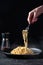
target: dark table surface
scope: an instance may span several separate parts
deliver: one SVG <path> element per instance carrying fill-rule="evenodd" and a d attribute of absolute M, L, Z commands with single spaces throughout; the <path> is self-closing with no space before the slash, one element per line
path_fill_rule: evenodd
<path fill-rule="evenodd" d="M 5 55 L 0 52 L 0 65 L 25 65 L 23 64 L 28 65 L 43 65 L 43 59 L 14 59 L 6 57 L 6 55 Z"/>

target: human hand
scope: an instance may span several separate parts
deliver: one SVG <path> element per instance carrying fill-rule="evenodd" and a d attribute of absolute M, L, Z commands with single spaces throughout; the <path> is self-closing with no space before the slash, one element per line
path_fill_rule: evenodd
<path fill-rule="evenodd" d="M 38 16 L 42 13 L 42 6 L 40 6 L 36 8 L 29 12 L 27 20 L 29 24 L 31 24 L 37 21 L 38 20 Z"/>

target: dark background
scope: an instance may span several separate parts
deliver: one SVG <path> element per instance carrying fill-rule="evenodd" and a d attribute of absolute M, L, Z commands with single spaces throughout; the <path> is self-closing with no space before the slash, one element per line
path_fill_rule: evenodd
<path fill-rule="evenodd" d="M 8 32 L 12 33 L 11 36 L 11 40 L 13 40 L 13 42 L 18 42 L 18 43 L 22 42 L 22 36 L 21 31 L 27 26 L 28 26 L 27 18 L 28 16 L 29 11 L 30 11 L 36 7 L 42 5 L 43 4 L 43 0 L 0 0 L 0 41 L 1 39 L 1 33 L 4 32 Z M 42 22 L 43 18 L 42 20 L 43 15 L 42 14 L 39 18 L 38 22 L 37 22 L 32 25 L 30 25 L 30 30 L 29 31 L 30 33 L 28 34 L 32 37 L 36 37 L 34 36 L 39 35 L 43 34 L 41 33 L 43 29 L 43 20 Z M 40 33 L 40 31 L 41 31 L 41 32 Z"/>

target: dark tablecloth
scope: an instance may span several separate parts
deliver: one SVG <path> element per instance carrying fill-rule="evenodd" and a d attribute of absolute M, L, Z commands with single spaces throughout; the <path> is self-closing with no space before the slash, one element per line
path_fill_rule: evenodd
<path fill-rule="evenodd" d="M 0 65 L 43 65 L 43 59 L 14 59 L 6 57 L 6 55 L 5 55 L 0 52 Z"/>

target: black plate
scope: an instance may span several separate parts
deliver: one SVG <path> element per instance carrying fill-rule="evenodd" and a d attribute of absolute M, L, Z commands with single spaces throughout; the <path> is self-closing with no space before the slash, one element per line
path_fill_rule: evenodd
<path fill-rule="evenodd" d="M 11 49 L 7 49 L 3 52 L 3 51 L 1 52 L 4 53 L 7 57 L 11 58 L 18 59 L 32 59 L 43 58 L 43 55 L 42 50 L 41 50 L 37 48 L 30 48 L 33 50 L 34 54 L 35 55 L 14 55 L 10 53 Z"/>

